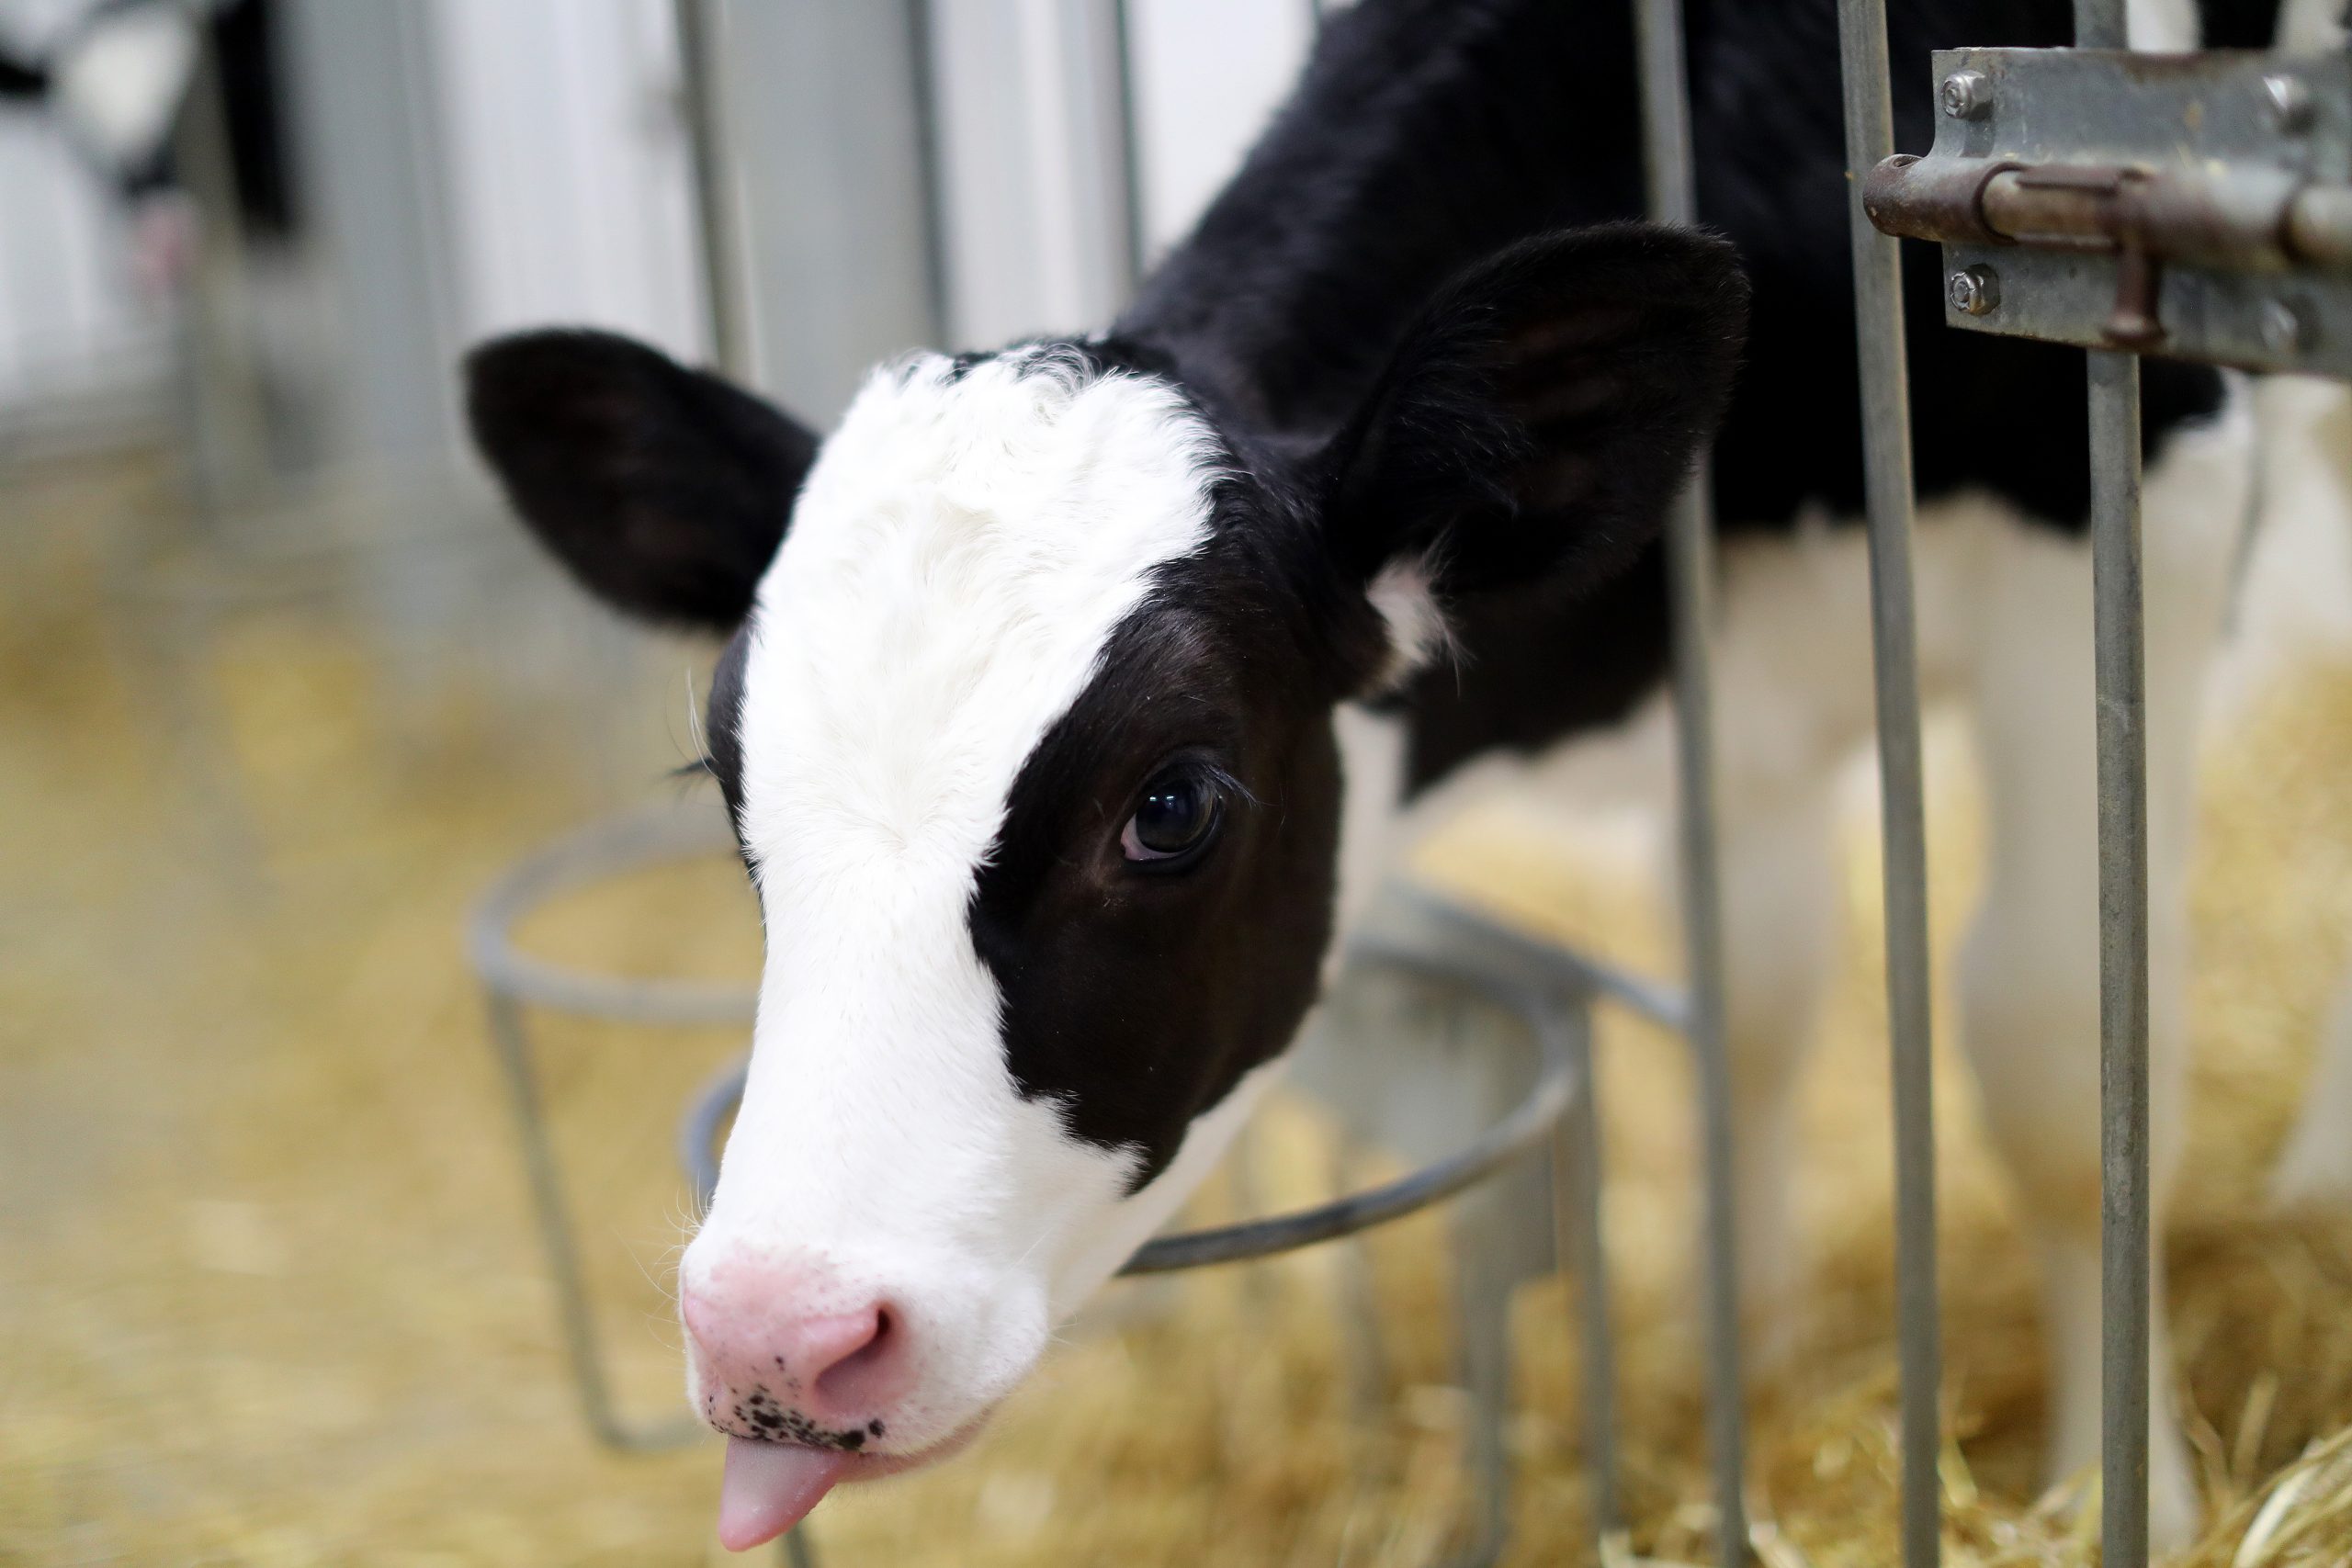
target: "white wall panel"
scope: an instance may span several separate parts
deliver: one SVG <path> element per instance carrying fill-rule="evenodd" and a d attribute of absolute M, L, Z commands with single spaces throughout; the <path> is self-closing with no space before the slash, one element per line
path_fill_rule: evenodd
<path fill-rule="evenodd" d="M 717 9 L 723 104 L 732 140 L 726 161 L 749 252 L 743 270 L 754 379 L 761 389 L 821 427 L 831 423 L 873 363 L 915 347 L 940 344 L 934 284 L 927 118 L 921 102 L 920 16 L 908 0 L 730 0 Z"/>
<path fill-rule="evenodd" d="M 491 333 L 557 321 L 598 324 L 647 338 L 692 359 L 709 355 L 670 0 L 424 0 L 409 17 L 423 46 L 410 173 L 329 133 L 309 173 L 347 185 L 395 175 L 420 188 L 346 193 L 359 208 L 413 207 L 420 225 L 394 245 L 404 275 L 424 266 L 436 336 L 460 344 Z M 762 185 L 751 193 L 755 308 L 771 384 L 824 415 L 854 377 L 850 365 L 914 341 L 928 325 L 922 164 L 912 97 L 907 5 L 888 0 L 749 0 L 733 6 L 736 158 Z M 946 347 L 1104 325 L 1124 299 L 1129 258 L 1120 134 L 1116 14 L 1111 0 L 930 0 L 930 57 Z M 109 198 L 35 115 L 0 113 L 0 404 L 45 378 L 154 378 L 164 336 L 126 275 Z M 1291 83 L 1314 26 L 1309 0 L 1127 0 L 1143 239 L 1154 255 L 1183 232 L 1245 152 Z M 296 52 L 314 75 L 295 91 L 344 96 L 368 66 Z M 346 286 L 369 289 L 368 262 L 345 253 Z M 368 29 L 311 28 L 343 47 Z"/>
<path fill-rule="evenodd" d="M 1184 234 L 1241 160 L 1289 91 L 1312 41 L 1316 7 L 1306 0 L 1128 0 L 1147 263 Z"/>
<path fill-rule="evenodd" d="M 1116 12 L 1111 0 L 933 0 L 933 19 L 951 323 L 959 346 L 986 345 L 1029 333 L 1098 329 L 1114 316 L 1127 288 L 1128 241 L 1120 126 Z M 1237 164 L 1288 90 L 1311 42 L 1317 9 L 1309 0 L 1127 0 L 1128 69 L 1134 105 L 1142 236 L 1147 264 L 1185 231 Z"/>
<path fill-rule="evenodd" d="M 1124 297 L 1127 269 L 1119 123 L 1115 16 L 1106 0 L 933 0 L 932 21 L 951 326 L 959 346 L 989 345 L 1023 335 L 1105 326 Z"/>
<path fill-rule="evenodd" d="M 467 337 L 553 322 L 594 324 L 643 337 L 690 359 L 708 353 L 693 233 L 688 143 L 677 107 L 679 64 L 670 6 L 662 0 L 435 0 L 433 29 L 451 213 L 459 331 Z"/>

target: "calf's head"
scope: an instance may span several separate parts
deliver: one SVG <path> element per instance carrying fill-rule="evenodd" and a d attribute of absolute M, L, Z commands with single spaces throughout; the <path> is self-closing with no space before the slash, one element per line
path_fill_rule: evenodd
<path fill-rule="evenodd" d="M 708 1215 L 681 1264 L 691 1400 L 733 1442 L 721 1534 L 740 1546 L 780 1530 L 837 1480 L 901 1468 L 954 1446 L 1035 1363 L 1052 1332 L 1170 1213 L 1223 1145 L 1312 1004 L 1329 946 L 1343 788 L 1332 716 L 1422 655 L 1450 605 L 1537 581 L 1599 580 L 1644 545 L 1722 406 L 1741 333 L 1745 293 L 1727 246 L 1698 235 L 1624 226 L 1529 240 L 1455 279 L 1401 336 L 1352 419 L 1314 439 L 1255 430 L 1181 378 L 1185 345 L 1043 342 L 985 355 L 918 355 L 876 370 L 826 441 L 744 393 L 623 340 L 582 331 L 526 334 L 483 346 L 469 363 L 473 430 L 520 514 L 585 586 L 627 612 L 727 637 L 710 688 L 707 750 L 759 897 L 768 939 L 749 1080 Z"/>

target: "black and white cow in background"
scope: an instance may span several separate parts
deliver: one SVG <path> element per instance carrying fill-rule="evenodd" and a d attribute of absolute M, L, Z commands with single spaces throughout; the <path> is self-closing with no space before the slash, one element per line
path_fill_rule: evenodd
<path fill-rule="evenodd" d="M 840 1482 L 892 1472 L 954 1450 L 1035 1364 L 1055 1330 L 1172 1211 L 1226 1145 L 1302 1029 L 1340 932 L 1409 832 L 1492 777 L 1552 771 L 1577 739 L 1656 720 L 1668 649 L 1658 519 L 1710 433 L 1723 543 L 1719 693 L 1744 1292 L 1759 1313 L 1804 1283 L 1785 1211 L 1794 1077 L 1831 949 L 1830 778 L 1871 722 L 1852 310 L 1832 0 L 1694 3 L 1689 23 L 1702 213 L 1723 238 L 1643 226 L 1628 6 L 1613 0 L 1369 0 L 1327 24 L 1297 94 L 1219 200 L 1105 335 L 898 361 L 875 371 L 831 437 L 650 350 L 592 332 L 535 333 L 486 345 L 469 362 L 472 426 L 517 510 L 585 585 L 628 613 L 729 636 L 709 694 L 708 753 L 759 895 L 768 941 L 750 1077 L 713 1204 L 680 1270 L 691 1401 L 730 1442 L 720 1535 L 739 1549 L 773 1536 Z M 1907 275 L 1921 518 L 1921 660 L 1929 688 L 1973 702 L 1992 806 L 1987 892 L 1959 967 L 1965 1043 L 2047 1280 L 2054 1471 L 2086 1464 L 2098 1450 L 2098 1136 L 2085 389 L 2078 353 L 1943 330 L 1934 254 L 1914 246 Z M 2185 901 L 2198 678 L 2217 638 L 2253 461 L 2245 389 L 2217 371 L 2150 360 L 2145 368 L 2155 1157 L 2161 1185 L 2180 1151 Z M 2067 42 L 2067 0 L 1909 0 L 1892 17 L 1897 119 L 1906 148 L 1929 141 L 1928 51 L 1945 44 Z M 2175 1425 L 2159 1413 L 2153 1453 L 2155 1525 L 2172 1541 L 2192 1527 L 2197 1495 Z M 2197 36 L 2187 5 L 2134 8 L 2136 42 L 2182 48 Z"/>

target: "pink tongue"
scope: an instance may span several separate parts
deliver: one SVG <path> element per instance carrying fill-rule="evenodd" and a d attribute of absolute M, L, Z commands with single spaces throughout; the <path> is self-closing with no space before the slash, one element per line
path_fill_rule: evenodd
<path fill-rule="evenodd" d="M 810 1512 L 854 1462 L 851 1456 L 838 1451 L 729 1438 L 728 1445 L 718 1529 L 720 1543 L 731 1551 L 742 1551 L 774 1540 Z"/>

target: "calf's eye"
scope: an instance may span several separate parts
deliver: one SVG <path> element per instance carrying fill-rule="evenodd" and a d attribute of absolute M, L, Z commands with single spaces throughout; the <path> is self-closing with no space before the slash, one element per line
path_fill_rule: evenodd
<path fill-rule="evenodd" d="M 1120 840 L 1122 852 L 1129 862 L 1164 866 L 1196 856 L 1214 838 L 1223 816 L 1222 800 L 1214 783 L 1197 773 L 1188 771 L 1165 773 L 1147 786 L 1136 811 L 1124 827 Z"/>

